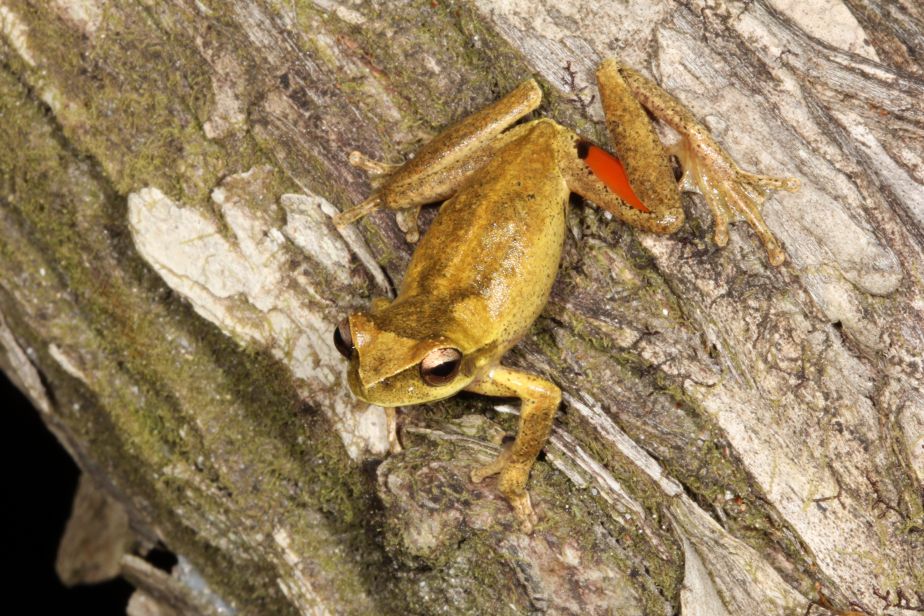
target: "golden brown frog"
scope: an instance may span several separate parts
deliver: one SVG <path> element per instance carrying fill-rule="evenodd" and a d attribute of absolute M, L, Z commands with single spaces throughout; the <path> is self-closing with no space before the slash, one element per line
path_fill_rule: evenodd
<path fill-rule="evenodd" d="M 334 218 L 337 225 L 346 225 L 379 207 L 394 209 L 410 241 L 417 240 L 417 216 L 423 204 L 446 200 L 415 252 L 395 300 L 375 300 L 370 311 L 349 315 L 334 332 L 337 347 L 350 361 L 348 381 L 352 392 L 362 400 L 391 408 L 447 398 L 463 390 L 491 396 L 516 397 L 522 401 L 517 437 L 493 463 L 472 472 L 474 482 L 499 473 L 499 486 L 527 533 L 537 521 L 525 486 L 534 461 L 547 440 L 560 399 L 560 388 L 543 378 L 500 365 L 501 357 L 523 336 L 542 311 L 559 268 L 569 193 L 575 192 L 630 224 L 648 231 L 671 234 L 685 221 L 678 188 L 665 151 L 641 105 L 678 131 L 683 138 L 678 154 L 686 182 L 694 182 L 705 196 L 715 220 L 715 242 L 726 245 L 728 220 L 743 216 L 764 243 L 772 265 L 784 261 L 784 252 L 762 219 L 758 208 L 771 189 L 796 190 L 798 181 L 742 172 L 685 107 L 655 84 L 610 59 L 597 70 L 601 101 L 619 160 L 548 118 L 510 126 L 539 105 L 542 91 L 529 79 L 501 100 L 450 127 L 422 148 L 414 158 L 401 166 L 385 165 L 353 152 L 351 162 L 378 177 L 378 189 L 366 201 Z"/>

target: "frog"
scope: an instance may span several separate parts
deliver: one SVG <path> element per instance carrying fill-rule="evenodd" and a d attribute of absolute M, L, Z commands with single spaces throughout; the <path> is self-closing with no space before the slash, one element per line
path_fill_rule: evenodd
<path fill-rule="evenodd" d="M 546 377 L 502 364 L 502 357 L 527 334 L 547 303 L 562 259 L 570 194 L 574 193 L 636 229 L 662 234 L 674 233 L 685 223 L 680 192 L 698 188 L 712 212 L 715 245 L 727 245 L 729 222 L 744 218 L 762 242 L 772 266 L 783 263 L 786 254 L 760 214 L 761 205 L 773 190 L 797 191 L 798 179 L 753 174 L 742 170 L 682 103 L 639 72 L 612 58 L 601 63 L 596 72 L 600 101 L 615 155 L 548 117 L 519 122 L 541 105 L 542 91 L 534 78 L 524 81 L 505 96 L 440 132 L 403 165 L 387 164 L 353 151 L 349 162 L 369 173 L 373 187 L 370 197 L 334 216 L 334 223 L 341 228 L 380 208 L 392 209 L 408 241 L 417 244 L 394 300 L 378 297 L 367 310 L 348 315 L 333 330 L 334 345 L 348 361 L 347 380 L 351 392 L 362 401 L 390 409 L 442 400 L 463 391 L 521 401 L 516 435 L 490 463 L 471 470 L 470 477 L 475 484 L 497 475 L 497 488 L 509 504 L 521 531 L 530 534 L 539 522 L 527 489 L 529 474 L 549 438 L 562 396 L 561 389 Z M 646 111 L 681 135 L 680 143 L 666 149 Z M 417 221 L 423 205 L 443 202 L 425 234 L 420 237 Z M 675 156 L 683 173 L 676 174 L 669 156 Z"/>

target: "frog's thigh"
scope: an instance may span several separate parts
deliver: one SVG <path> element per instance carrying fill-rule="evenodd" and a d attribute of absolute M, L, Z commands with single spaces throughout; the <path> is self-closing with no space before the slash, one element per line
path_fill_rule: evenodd
<path fill-rule="evenodd" d="M 608 61 L 602 64 L 597 73 L 601 101 L 608 130 L 614 142 L 616 153 L 634 192 L 644 207 L 632 207 L 639 214 L 636 220 L 629 220 L 652 230 L 670 232 L 681 225 L 683 212 L 675 178 L 665 150 L 648 116 L 621 74 L 616 63 Z M 674 228 L 651 229 L 667 214 L 672 214 L 665 219 L 666 225 Z"/>
<path fill-rule="evenodd" d="M 563 131 L 558 142 L 558 160 L 569 189 L 635 227 L 658 233 L 673 233 L 683 224 L 684 215 L 676 182 L 663 147 L 642 107 L 635 98 L 618 71 L 602 71 L 600 89 L 608 127 L 615 143 L 618 158 L 595 145 L 580 138 L 569 131 Z"/>
<path fill-rule="evenodd" d="M 525 532 L 529 532 L 536 521 L 525 487 L 531 469 L 540 451 L 547 441 L 552 427 L 554 416 L 561 399 L 560 389 L 552 383 L 534 375 L 498 366 L 484 377 L 467 388 L 470 391 L 490 396 L 517 397 L 522 401 L 518 432 L 512 445 L 501 453 L 495 461 L 483 468 L 473 471 L 472 480 L 478 481 L 492 474 L 500 473 L 498 487 L 511 504 Z"/>
<path fill-rule="evenodd" d="M 575 136 L 573 143 L 563 144 L 567 149 L 562 159 L 561 170 L 570 191 L 574 192 L 622 220 L 638 228 L 657 233 L 672 233 L 682 226 L 684 219 L 684 212 L 681 205 L 679 192 L 672 178 L 664 189 L 646 191 L 648 198 L 643 198 L 633 189 L 638 185 L 651 185 L 651 176 L 646 180 L 639 180 L 635 177 L 629 178 L 624 165 L 612 155 L 598 147 Z"/>

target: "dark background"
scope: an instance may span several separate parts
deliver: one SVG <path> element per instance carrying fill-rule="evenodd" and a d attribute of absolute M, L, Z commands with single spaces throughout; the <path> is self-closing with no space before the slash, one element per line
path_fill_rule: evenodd
<path fill-rule="evenodd" d="M 4 499 L 7 519 L 3 529 L 3 550 L 8 572 L 3 584 L 9 604 L 25 602 L 32 614 L 58 613 L 106 615 L 123 614 L 133 588 L 122 579 L 93 586 L 81 586 L 70 589 L 64 588 L 55 574 L 54 565 L 58 542 L 70 513 L 72 497 L 76 488 L 79 471 L 75 464 L 42 422 L 38 413 L 16 387 L 0 371 L 0 405 L 8 410 L 2 415 L 7 423 L 3 431 L 7 440 L 2 450 L 3 468 L 7 469 L 10 486 Z"/>

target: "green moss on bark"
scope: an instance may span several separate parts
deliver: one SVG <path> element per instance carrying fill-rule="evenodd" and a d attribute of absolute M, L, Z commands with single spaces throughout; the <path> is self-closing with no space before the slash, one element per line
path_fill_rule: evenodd
<path fill-rule="evenodd" d="M 275 572 L 253 554 L 253 541 L 245 541 L 229 552 L 218 551 L 210 542 L 223 533 L 235 534 L 234 525 L 222 528 L 242 512 L 259 525 L 285 515 L 302 540 L 324 534 L 280 507 L 321 511 L 335 531 L 348 537 L 345 552 L 373 559 L 369 566 L 357 561 L 337 575 L 342 558 L 318 564 L 339 579 L 345 597 L 376 587 L 374 569 L 380 557 L 363 530 L 370 492 L 360 471 L 351 464 L 335 432 L 320 415 L 304 411 L 285 369 L 264 352 L 243 350 L 166 292 L 160 280 L 136 257 L 125 229 L 125 205 L 91 163 L 72 151 L 44 111 L 7 72 L 0 73 L 0 139 L 11 147 L 0 152 L 3 204 L 0 254 L 8 300 L 3 313 L 23 312 L 21 331 L 42 331 L 31 336 L 68 428 L 83 442 L 92 443 L 92 457 L 83 462 L 104 468 L 121 493 L 142 499 L 148 523 L 160 529 L 173 549 L 192 560 L 221 592 L 247 606 L 286 605 L 274 582 Z M 78 365 L 87 383 L 64 373 L 46 350 L 51 341 Z M 239 471 L 225 466 L 235 460 L 247 460 L 252 467 Z M 195 525 L 209 519 L 216 525 L 211 531 Z M 194 476 L 176 475 L 179 468 Z"/>

